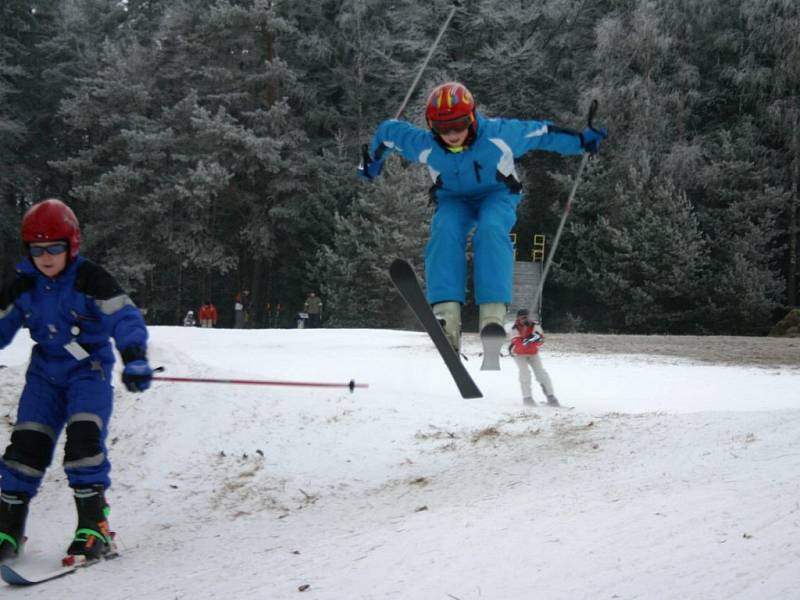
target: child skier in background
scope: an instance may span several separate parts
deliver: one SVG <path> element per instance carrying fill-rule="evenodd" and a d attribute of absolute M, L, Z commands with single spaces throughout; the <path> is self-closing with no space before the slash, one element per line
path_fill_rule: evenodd
<path fill-rule="evenodd" d="M 513 249 L 509 234 L 516 220 L 516 208 L 520 201 L 522 188 L 515 169 L 514 159 L 534 150 L 552 151 L 564 155 L 572 155 L 597 152 L 602 139 L 607 137 L 607 131 L 587 128 L 581 133 L 560 128 L 546 121 L 525 121 L 485 117 L 478 112 L 472 95 L 462 83 L 450 82 L 437 86 L 429 96 L 426 106 L 427 130 L 404 121 L 388 119 L 378 127 L 369 150 L 365 148 L 357 173 L 368 180 L 379 176 L 386 157 L 397 151 L 407 160 L 427 165 L 433 181 L 431 194 L 436 206 L 431 225 L 431 236 L 426 248 L 425 263 L 428 300 L 455 350 L 460 349 L 461 307 L 464 303 L 467 274 L 466 245 L 469 233 L 473 230 L 475 300 L 479 307 L 479 330 L 483 333 L 488 324 L 504 338 L 504 332 L 496 327 L 504 324 L 507 304 L 512 301 Z"/>
<path fill-rule="evenodd" d="M 201 306 L 199 310 L 199 316 L 201 327 L 206 328 L 211 328 L 215 327 L 218 317 L 216 306 L 207 299 Z"/>
<path fill-rule="evenodd" d="M 112 552 L 113 546 L 107 518 L 109 510 L 104 494 L 110 483 L 106 440 L 113 402 L 112 369 L 115 360 L 111 336 L 124 361 L 122 380 L 129 391 L 142 392 L 150 386 L 152 375 L 146 356 L 147 330 L 139 310 L 107 271 L 79 255 L 80 239 L 79 223 L 72 210 L 58 199 L 49 199 L 33 205 L 23 217 L 21 231 L 25 257 L 17 266 L 17 277 L 0 288 L 0 348 L 7 346 L 21 327 L 26 327 L 35 342 L 11 438 L 0 463 L 0 562 L 18 555 L 22 548 L 30 500 L 37 494 L 43 477 L 52 460 L 57 439 L 66 425 L 64 468 L 77 506 L 78 526 L 66 554 L 94 559 Z"/>
<path fill-rule="evenodd" d="M 520 308 L 517 313 L 517 317 L 512 329 L 517 331 L 517 335 L 513 337 L 509 346 L 509 351 L 516 363 L 519 371 L 519 380 L 523 398 L 523 404 L 531 406 L 536 406 L 531 389 L 531 377 L 530 370 L 532 370 L 545 395 L 547 404 L 551 406 L 560 406 L 555 394 L 549 375 L 544 368 L 538 352 L 540 347 L 544 342 L 544 336 L 539 323 L 529 319 L 529 310 Z"/>

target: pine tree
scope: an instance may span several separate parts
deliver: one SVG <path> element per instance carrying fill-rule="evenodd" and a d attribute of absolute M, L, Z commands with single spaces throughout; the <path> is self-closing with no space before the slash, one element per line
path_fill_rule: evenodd
<path fill-rule="evenodd" d="M 383 326 L 410 326 L 414 324 L 413 317 L 406 311 L 402 300 L 393 289 L 388 277 L 388 268 L 393 258 L 404 258 L 419 266 L 423 264 L 423 248 L 427 238 L 431 211 L 420 172 L 403 167 L 398 161 L 389 161 L 381 177 L 370 184 L 363 184 L 351 206 L 344 213 L 337 213 L 335 221 L 335 234 L 331 244 L 322 247 L 317 260 L 332 324 L 338 326 L 376 327 Z"/>
<path fill-rule="evenodd" d="M 14 262 L 19 258 L 19 224 L 22 213 L 34 202 L 46 194 L 53 194 L 60 189 L 54 185 L 46 161 L 58 150 L 58 133 L 53 126 L 53 115 L 61 90 L 57 82 L 45 86 L 42 74 L 49 63 L 47 55 L 40 50 L 40 43 L 53 35 L 52 3 L 44 3 L 34 8 L 31 3 L 18 0 L 9 0 L 0 4 L 0 253 L 0 275 L 4 279 L 12 275 Z"/>
<path fill-rule="evenodd" d="M 210 276 L 239 270 L 241 286 L 252 289 L 254 306 L 261 306 L 265 263 L 277 254 L 274 212 L 305 194 L 300 148 L 305 137 L 280 90 L 291 88 L 294 75 L 274 50 L 277 31 L 286 26 L 267 2 L 219 3 L 173 3 L 163 14 L 152 43 L 143 46 L 135 32 L 105 47 L 97 77 L 81 79 L 72 98 L 64 106 L 65 119 L 90 142 L 77 154 L 59 164 L 76 179 L 75 195 L 95 205 L 93 242 L 111 264 L 133 283 L 148 285 L 146 302 L 158 305 L 166 290 L 174 288 L 176 267 L 189 278 L 180 278 L 179 301 L 171 307 L 176 319 L 208 293 Z M 232 297 L 234 288 L 217 292 Z M 153 239 L 161 251 L 153 253 Z"/>
<path fill-rule="evenodd" d="M 709 257 L 708 243 L 701 231 L 699 218 L 684 193 L 678 192 L 669 181 L 662 181 L 662 186 L 651 190 L 649 181 L 639 180 L 638 184 L 618 188 L 619 198 L 626 210 L 615 217 L 601 216 L 592 225 L 574 224 L 570 231 L 577 241 L 575 254 L 562 262 L 558 277 L 560 282 L 575 289 L 577 313 L 589 318 L 591 325 L 602 330 L 645 333 L 701 333 L 704 328 L 702 320 L 704 316 L 698 301 L 701 285 L 708 273 Z M 599 306 L 605 307 L 602 311 L 595 310 Z"/>
<path fill-rule="evenodd" d="M 800 232 L 798 216 L 800 209 L 800 152 L 800 40 L 796 34 L 800 20 L 800 8 L 797 3 L 785 0 L 773 0 L 766 2 L 743 0 L 741 4 L 741 15 L 746 21 L 747 43 L 739 59 L 739 66 L 736 73 L 743 93 L 750 99 L 763 127 L 763 144 L 771 150 L 769 156 L 779 174 L 772 180 L 785 191 L 782 217 L 775 222 L 781 233 L 781 239 L 786 241 L 787 250 L 782 261 L 787 288 L 785 306 L 794 307 L 798 302 L 798 236 Z"/>
<path fill-rule="evenodd" d="M 175 322 L 203 297 L 212 295 L 223 313 L 239 288 L 252 289 L 258 323 L 261 304 L 282 302 L 287 314 L 299 307 L 308 290 L 325 291 L 332 322 L 393 324 L 407 317 L 383 277 L 391 246 L 418 262 L 427 236 L 424 173 L 392 159 L 379 183 L 365 187 L 353 175 L 360 148 L 383 119 L 393 117 L 452 4 L 449 0 L 427 2 L 343 0 L 299 3 L 282 0 L 129 0 L 124 3 L 84 0 L 30 3 L 8 0 L 0 8 L 0 227 L 6 271 L 18 254 L 18 218 L 30 203 L 46 195 L 62 196 L 74 206 L 83 224 L 86 253 L 108 264 L 158 322 Z M 601 100 L 597 123 L 608 126 L 612 135 L 584 175 L 544 296 L 550 327 L 571 312 L 593 327 L 629 331 L 762 332 L 780 307 L 796 302 L 798 188 L 800 184 L 800 115 L 798 108 L 798 5 L 790 0 L 707 2 L 700 0 L 551 1 L 536 3 L 467 0 L 461 4 L 402 116 L 422 126 L 426 91 L 447 79 L 461 79 L 475 93 L 480 111 L 489 116 L 547 119 L 580 130 L 591 98 Z M 518 161 L 525 191 L 516 229 L 525 255 L 534 233 L 554 233 L 578 162 L 573 158 L 533 152 Z M 347 284 L 352 272 L 365 282 L 363 289 Z"/>
<path fill-rule="evenodd" d="M 0 11 L 0 257 L 0 281 L 4 281 L 13 274 L 13 262 L 17 254 L 19 235 L 18 229 L 22 195 L 19 190 L 25 190 L 25 181 L 28 176 L 24 161 L 18 150 L 28 133 L 18 111 L 14 110 L 15 104 L 10 101 L 12 97 L 20 93 L 15 81 L 24 75 L 24 71 L 19 65 L 19 56 L 24 51 L 22 45 L 15 38 L 10 26 L 18 27 L 17 18 L 11 4 L 4 4 Z"/>

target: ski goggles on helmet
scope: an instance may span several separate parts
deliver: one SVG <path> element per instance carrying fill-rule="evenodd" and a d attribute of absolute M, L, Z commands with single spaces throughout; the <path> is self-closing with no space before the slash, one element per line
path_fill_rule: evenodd
<path fill-rule="evenodd" d="M 58 255 L 67 251 L 67 243 L 63 242 L 58 243 L 46 246 L 29 246 L 29 252 L 32 257 L 40 257 L 47 253 L 51 255 Z"/>
<path fill-rule="evenodd" d="M 432 130 L 439 134 L 444 134 L 457 132 L 461 132 L 469 128 L 473 121 L 472 115 L 465 115 L 465 116 L 445 121 L 431 121 L 430 125 Z"/>

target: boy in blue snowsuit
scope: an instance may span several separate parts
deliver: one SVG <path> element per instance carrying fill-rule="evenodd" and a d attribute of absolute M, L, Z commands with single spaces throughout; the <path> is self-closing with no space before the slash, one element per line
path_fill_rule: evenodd
<path fill-rule="evenodd" d="M 16 278 L 0 287 L 0 348 L 7 346 L 21 327 L 26 327 L 35 342 L 10 442 L 0 461 L 0 561 L 16 556 L 22 548 L 29 501 L 36 495 L 62 429 L 66 426 L 64 468 L 78 508 L 78 527 L 66 554 L 93 560 L 114 550 L 107 519 L 109 509 L 103 493 L 110 483 L 106 441 L 113 400 L 112 369 L 115 359 L 109 338 L 113 337 L 125 364 L 122 379 L 129 391 L 142 392 L 149 387 L 152 375 L 146 356 L 148 332 L 139 310 L 107 271 L 79 255 L 80 239 L 79 223 L 72 210 L 60 200 L 51 199 L 35 204 L 22 218 L 22 241 L 26 257 L 18 264 Z"/>
<path fill-rule="evenodd" d="M 480 306 L 479 327 L 482 332 L 489 323 L 504 325 L 507 304 L 512 301 L 513 249 L 509 234 L 516 221 L 516 209 L 521 199 L 522 186 L 516 173 L 514 159 L 534 150 L 553 151 L 567 156 L 597 151 L 607 131 L 587 128 L 581 133 L 565 130 L 545 121 L 487 118 L 477 112 L 474 98 L 464 85 L 450 81 L 435 88 L 428 98 L 426 110 L 427 130 L 399 120 L 387 120 L 378 127 L 369 150 L 364 150 L 357 174 L 370 180 L 378 175 L 387 156 L 398 151 L 405 159 L 426 165 L 433 180 L 432 195 L 436 205 L 425 255 L 427 298 L 455 350 L 460 348 L 461 306 L 465 301 L 466 273 L 466 244 L 469 233 L 473 230 L 475 301 Z"/>

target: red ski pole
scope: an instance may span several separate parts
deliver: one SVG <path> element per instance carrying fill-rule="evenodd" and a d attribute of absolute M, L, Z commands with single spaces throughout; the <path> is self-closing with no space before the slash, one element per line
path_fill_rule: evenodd
<path fill-rule="evenodd" d="M 156 381 L 191 383 L 208 383 L 231 384 L 253 385 L 276 386 L 307 387 L 336 388 L 348 388 L 351 392 L 358 388 L 369 388 L 368 384 L 358 384 L 352 379 L 347 383 L 317 382 L 288 381 L 278 380 L 260 380 L 238 379 L 206 378 L 185 377 L 155 376 L 151 380 Z M 157 367 L 153 372 L 164 372 L 164 367 Z"/>

